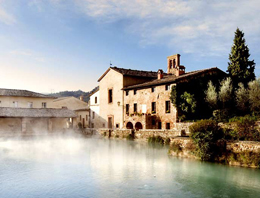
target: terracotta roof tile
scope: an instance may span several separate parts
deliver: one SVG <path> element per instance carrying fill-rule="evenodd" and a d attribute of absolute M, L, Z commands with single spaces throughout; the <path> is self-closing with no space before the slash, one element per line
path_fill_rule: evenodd
<path fill-rule="evenodd" d="M 159 79 L 151 80 L 151 81 L 140 84 L 124 87 L 123 90 L 138 89 L 143 88 L 150 87 L 163 84 L 174 83 L 181 81 L 194 76 L 204 74 L 204 73 L 212 71 L 221 72 L 224 74 L 226 74 L 226 73 L 216 67 L 207 69 L 192 71 L 193 72 L 188 72 L 177 77 L 178 76 L 172 75 L 167 75 L 162 78 L 163 79 Z"/>
<path fill-rule="evenodd" d="M 135 70 L 122 68 L 114 67 L 109 67 L 106 71 L 98 80 L 98 83 L 110 70 L 111 69 L 112 69 L 120 73 L 125 76 L 131 76 L 140 77 L 153 78 L 157 78 L 157 72 L 155 71 L 149 71 Z"/>
<path fill-rule="evenodd" d="M 26 90 L 10 89 L 0 89 L 0 96 L 11 96 L 20 97 L 18 96 L 25 97 L 35 97 L 39 98 L 37 97 L 44 98 L 57 98 L 52 96 L 51 96 L 38 93 Z"/>

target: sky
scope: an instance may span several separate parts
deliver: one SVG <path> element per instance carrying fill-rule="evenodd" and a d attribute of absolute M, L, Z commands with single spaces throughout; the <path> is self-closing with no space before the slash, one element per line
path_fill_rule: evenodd
<path fill-rule="evenodd" d="M 228 64 L 228 58 L 231 48 L 236 28 L 240 28 L 245 34 L 245 38 L 251 54 L 250 59 L 254 59 L 256 64 L 255 73 L 258 78 L 260 74 L 260 0 L 254 0 L 132 0 L 26 0 L 0 0 L 0 88 L 25 89 L 42 93 L 51 93 L 68 90 L 78 90 L 89 91 L 98 85 L 97 79 L 109 68 L 111 62 L 113 66 L 131 69 L 154 71 L 160 69 L 167 70 L 167 56 L 179 53 L 181 57 L 181 65 L 185 66 L 187 71 L 216 67 L 226 71 Z"/>

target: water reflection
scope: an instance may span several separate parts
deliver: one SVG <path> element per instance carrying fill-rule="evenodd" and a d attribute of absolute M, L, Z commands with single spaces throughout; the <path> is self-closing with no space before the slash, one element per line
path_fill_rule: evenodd
<path fill-rule="evenodd" d="M 258 197 L 260 190 L 260 171 L 258 170 L 235 167 L 230 167 L 217 164 L 205 163 L 193 160 L 170 157 L 167 154 L 167 148 L 156 148 L 149 146 L 145 143 L 117 140 L 65 136 L 40 137 L 36 138 L 0 140 L 0 197 L 104 197 Z"/>

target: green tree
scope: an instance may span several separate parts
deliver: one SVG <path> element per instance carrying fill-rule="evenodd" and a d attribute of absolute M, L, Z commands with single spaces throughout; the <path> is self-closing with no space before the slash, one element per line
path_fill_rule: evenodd
<path fill-rule="evenodd" d="M 235 33 L 234 42 L 234 43 L 231 49 L 231 54 L 230 52 L 229 57 L 228 70 L 227 70 L 234 84 L 234 86 L 237 86 L 239 82 L 242 82 L 246 87 L 248 83 L 249 82 L 255 79 L 254 68 L 255 70 L 255 64 L 254 60 L 250 61 L 249 59 L 250 55 L 248 45 L 247 47 L 246 42 L 244 36 L 244 34 L 238 27 Z"/>
<path fill-rule="evenodd" d="M 243 83 L 239 83 L 238 85 L 238 89 L 235 91 L 236 99 L 236 103 L 239 110 L 245 113 L 247 112 L 249 104 L 248 105 L 249 99 L 249 95 L 248 90 L 244 87 Z"/>
<path fill-rule="evenodd" d="M 170 100 L 175 107 L 179 106 L 177 104 L 177 84 L 176 86 L 172 86 L 172 88 L 170 96 Z"/>
<path fill-rule="evenodd" d="M 232 100 L 232 92 L 233 88 L 231 78 L 229 77 L 221 81 L 220 86 L 219 96 L 219 100 L 222 102 L 223 106 L 223 108 L 224 108 L 228 105 L 226 104 Z"/>
<path fill-rule="evenodd" d="M 217 108 L 217 102 L 218 100 L 217 95 L 216 88 L 213 84 L 212 81 L 209 81 L 208 85 L 208 89 L 205 92 L 206 97 L 205 99 L 213 109 Z"/>
<path fill-rule="evenodd" d="M 251 111 L 252 111 L 258 114 L 260 113 L 260 79 L 256 80 L 249 82 L 248 86 L 249 100 Z"/>
<path fill-rule="evenodd" d="M 196 101 L 194 97 L 195 96 L 187 92 L 183 92 L 185 93 L 181 95 L 181 101 L 182 99 L 180 106 L 182 110 L 183 111 L 190 114 L 191 113 L 195 113 L 196 107 Z"/>

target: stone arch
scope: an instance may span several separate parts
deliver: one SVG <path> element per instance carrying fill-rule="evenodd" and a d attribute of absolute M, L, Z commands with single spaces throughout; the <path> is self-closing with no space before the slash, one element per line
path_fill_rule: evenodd
<path fill-rule="evenodd" d="M 139 122 L 138 121 L 135 125 L 135 129 L 138 130 L 143 128 L 141 123 Z"/>
<path fill-rule="evenodd" d="M 133 124 L 130 122 L 129 122 L 126 124 L 126 128 L 129 129 L 133 129 Z"/>

